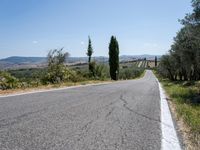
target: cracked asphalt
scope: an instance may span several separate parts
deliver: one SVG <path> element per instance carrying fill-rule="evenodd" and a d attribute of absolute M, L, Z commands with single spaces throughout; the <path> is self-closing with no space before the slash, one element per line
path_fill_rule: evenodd
<path fill-rule="evenodd" d="M 157 150 L 161 149 L 161 136 L 160 113 L 160 98 L 158 85 L 155 77 L 151 71 L 147 70 L 145 75 L 142 79 L 122 81 L 108 84 L 96 85 L 55 91 L 0 98 L 0 149 L 3 150 L 60 150 Z"/>

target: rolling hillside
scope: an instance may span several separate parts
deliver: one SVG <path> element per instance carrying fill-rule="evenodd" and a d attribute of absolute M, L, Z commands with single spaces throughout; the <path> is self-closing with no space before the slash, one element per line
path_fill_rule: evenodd
<path fill-rule="evenodd" d="M 38 68 L 45 67 L 46 65 L 46 57 L 27 57 L 13 56 L 4 59 L 0 59 L 0 70 L 9 69 L 30 68 Z M 154 60 L 155 56 L 153 55 L 124 55 L 120 56 L 120 62 L 124 62 L 140 60 L 145 58 L 148 60 Z M 66 63 L 68 64 L 85 63 L 87 63 L 88 59 L 87 57 L 68 57 Z M 94 60 L 98 62 L 108 63 L 108 57 L 100 56 L 96 57 L 93 57 L 93 61 Z M 159 60 L 160 57 L 161 56 L 157 56 Z M 146 64 L 140 64 L 143 66 Z"/>

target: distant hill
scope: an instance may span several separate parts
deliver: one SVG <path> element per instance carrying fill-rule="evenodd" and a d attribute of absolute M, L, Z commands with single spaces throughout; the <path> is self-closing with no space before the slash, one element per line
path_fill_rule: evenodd
<path fill-rule="evenodd" d="M 145 55 L 124 55 L 120 56 L 120 62 L 127 61 L 131 61 L 141 59 L 147 58 L 145 59 L 149 60 L 154 60 L 155 58 L 155 56 L 157 56 L 158 60 L 161 58 L 161 55 L 153 55 L 143 54 Z"/>
<path fill-rule="evenodd" d="M 23 57 L 17 56 L 14 56 L 10 57 L 3 59 L 0 60 L 0 67 L 1 71 L 3 69 L 11 69 L 26 68 L 30 68 L 43 67 L 46 63 L 46 58 L 44 57 Z"/>
<path fill-rule="evenodd" d="M 13 56 L 4 59 L 0 59 L 0 70 L 9 69 L 29 68 L 33 68 L 44 67 L 47 65 L 46 61 L 46 57 L 27 57 Z M 146 58 L 148 60 L 154 60 L 155 56 L 153 55 L 123 55 L 121 56 L 120 57 L 120 62 L 137 60 Z M 87 63 L 86 62 L 88 61 L 88 57 L 70 57 L 66 59 L 66 64 Z M 108 62 L 108 57 L 100 56 L 96 57 L 93 57 L 93 61 L 94 60 L 98 62 Z M 162 56 L 158 55 L 158 59 Z"/>
<path fill-rule="evenodd" d="M 11 56 L 13 57 L 4 58 L 6 59 L 1 59 L 0 62 L 6 62 L 16 64 L 30 64 L 31 63 L 32 64 L 37 63 L 35 64 L 39 63 L 43 63 L 47 60 L 46 59 L 45 57 L 25 57 L 15 56 Z"/>

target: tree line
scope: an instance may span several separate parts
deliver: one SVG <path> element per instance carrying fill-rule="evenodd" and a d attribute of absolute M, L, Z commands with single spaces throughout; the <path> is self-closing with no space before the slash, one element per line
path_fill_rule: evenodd
<path fill-rule="evenodd" d="M 158 71 L 161 75 L 170 79 L 171 80 L 200 80 L 200 0 L 192 0 L 192 5 L 193 9 L 192 13 L 190 13 L 186 14 L 185 18 L 179 21 L 183 26 L 177 34 L 171 47 L 168 53 L 168 54 L 162 56 L 160 62 L 158 69 Z"/>

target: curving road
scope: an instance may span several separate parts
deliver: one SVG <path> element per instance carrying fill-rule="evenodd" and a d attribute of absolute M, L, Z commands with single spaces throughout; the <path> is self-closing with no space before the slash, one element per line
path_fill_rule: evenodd
<path fill-rule="evenodd" d="M 125 81 L 121 81 L 109 84 L 97 85 L 54 91 L 0 98 L 0 149 L 5 150 L 30 150 L 37 150 L 41 149 L 54 150 L 122 150 L 157 150 L 161 149 L 160 104 L 160 98 L 158 85 L 155 77 L 152 72 L 147 70 L 145 75 L 142 79 Z"/>

